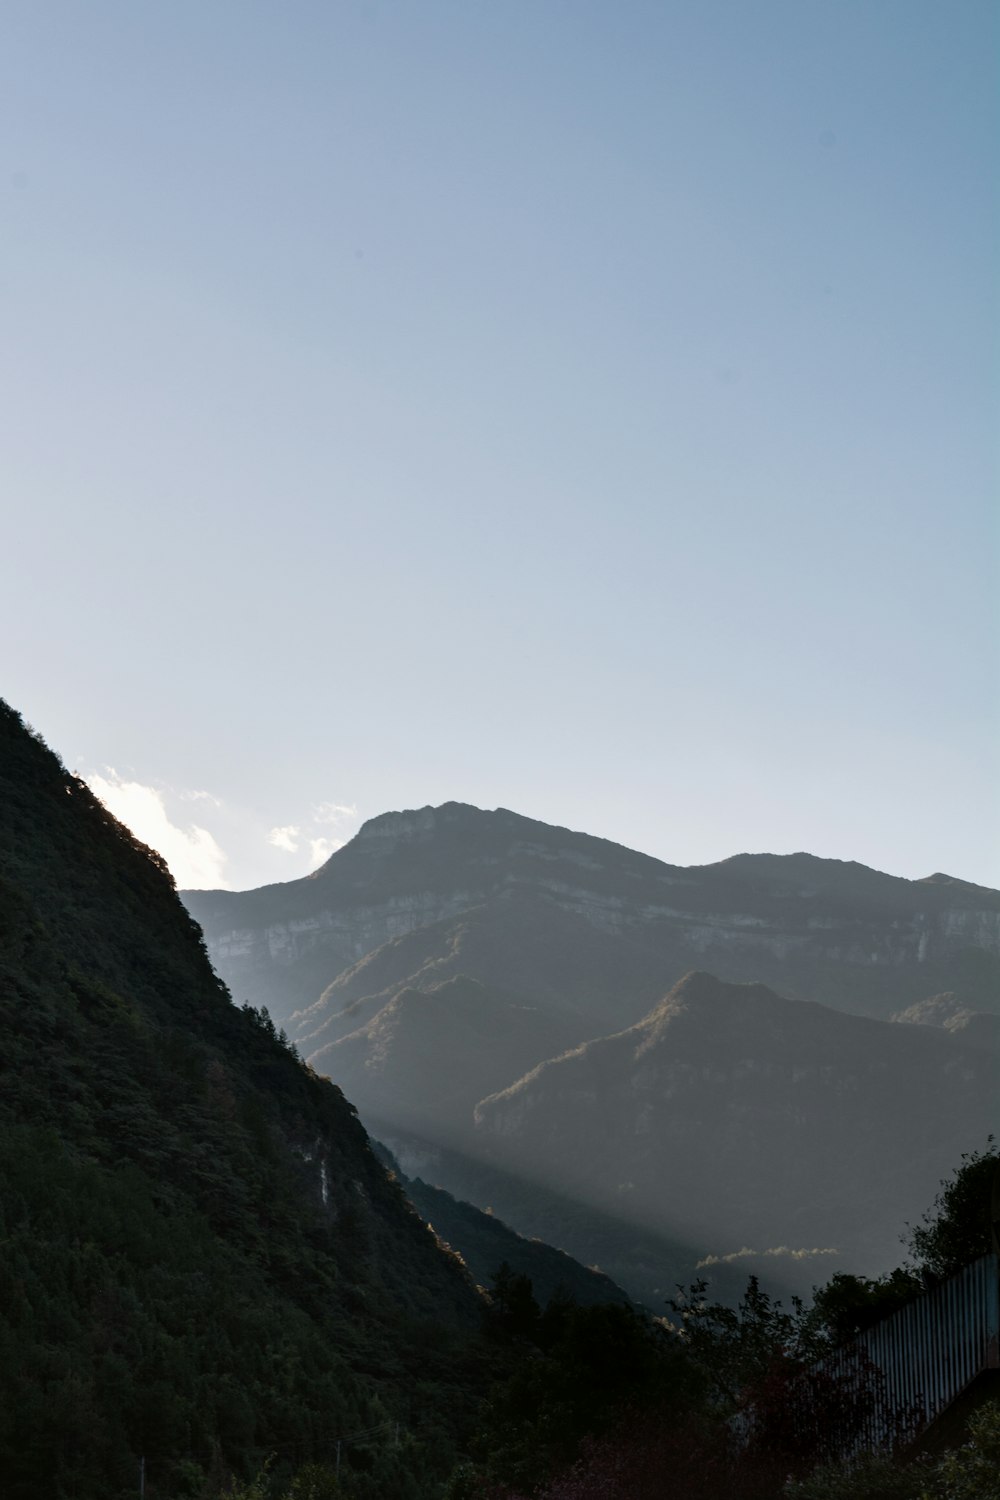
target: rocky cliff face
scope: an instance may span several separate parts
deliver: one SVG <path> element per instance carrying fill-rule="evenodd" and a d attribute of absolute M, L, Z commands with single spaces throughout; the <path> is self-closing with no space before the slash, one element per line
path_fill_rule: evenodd
<path fill-rule="evenodd" d="M 374 818 L 313 877 L 245 893 L 185 892 L 184 900 L 205 931 L 213 962 L 238 999 L 266 1005 L 285 1023 L 294 1011 L 310 1006 L 338 976 L 383 945 L 515 893 L 532 897 L 540 910 L 568 916 L 602 937 L 655 952 L 660 956 L 660 994 L 692 967 L 707 967 L 727 978 L 777 983 L 784 993 L 882 1017 L 944 989 L 959 990 L 964 1003 L 981 1010 L 1000 1008 L 1000 893 L 938 875 L 923 881 L 905 881 L 855 864 L 797 856 L 741 855 L 714 865 L 682 869 L 600 839 L 539 823 L 504 810 L 489 813 L 459 803 Z M 638 1018 L 625 1007 L 622 1025 Z"/>

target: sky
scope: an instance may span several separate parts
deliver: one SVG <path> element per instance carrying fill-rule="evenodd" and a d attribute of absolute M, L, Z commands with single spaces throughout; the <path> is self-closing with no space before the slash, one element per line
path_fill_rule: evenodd
<path fill-rule="evenodd" d="M 998 568 L 1000 11 L 993 0 L 492 0 L 171 0 L 6 0 L 0 49 L 0 691 L 134 830 L 165 854 L 180 885 L 243 888 L 304 875 L 378 812 L 457 799 L 583 829 L 680 864 L 802 849 L 916 878 L 937 870 L 1000 887 Z"/>

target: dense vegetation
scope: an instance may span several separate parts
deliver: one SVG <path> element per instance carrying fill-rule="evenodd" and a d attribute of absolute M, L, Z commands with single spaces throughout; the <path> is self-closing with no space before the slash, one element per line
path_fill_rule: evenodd
<path fill-rule="evenodd" d="M 134 1494 L 143 1456 L 148 1497 L 194 1494 L 234 1473 L 248 1478 L 268 1454 L 276 1472 L 335 1453 L 336 1438 L 384 1424 L 393 1441 L 343 1450 L 347 1493 L 419 1495 L 447 1469 L 482 1376 L 482 1359 L 468 1342 L 479 1321 L 479 1299 L 457 1260 L 444 1254 L 378 1163 L 349 1105 L 334 1087 L 312 1076 L 284 1046 L 265 1015 L 237 1010 L 211 971 L 196 927 L 178 900 L 161 861 L 129 836 L 5 705 L 0 707 L 0 1465 L 9 1500 Z"/>
<path fill-rule="evenodd" d="M 939 1437 L 929 1449 L 919 1441 L 920 1415 L 915 1409 L 895 1411 L 896 1451 L 845 1462 L 875 1405 L 885 1413 L 882 1377 L 861 1357 L 847 1382 L 827 1375 L 821 1359 L 866 1323 L 884 1315 L 991 1248 L 990 1205 L 1000 1167 L 1000 1156 L 991 1140 L 986 1150 L 967 1154 L 920 1223 L 909 1230 L 905 1265 L 878 1280 L 838 1276 L 807 1305 L 795 1298 L 787 1309 L 751 1278 L 737 1307 L 708 1301 L 705 1283 L 697 1283 L 670 1301 L 670 1332 L 647 1329 L 644 1359 L 631 1356 L 633 1366 L 644 1371 L 617 1408 L 599 1410 L 574 1434 L 573 1455 L 546 1448 L 547 1420 L 564 1374 L 547 1372 L 540 1358 L 521 1368 L 486 1408 L 494 1423 L 482 1460 L 466 1472 L 462 1500 L 713 1500 L 1000 1500 L 1000 1408 L 994 1403 L 973 1411 L 965 1434 L 961 1412 L 943 1453 Z M 544 1350 L 545 1314 L 539 1315 L 522 1281 L 508 1274 L 502 1289 L 508 1327 Z M 517 1435 L 506 1449 L 495 1420 L 505 1414 L 518 1416 L 506 1430 Z M 987 1377 L 975 1389 L 987 1397 L 996 1390 Z"/>

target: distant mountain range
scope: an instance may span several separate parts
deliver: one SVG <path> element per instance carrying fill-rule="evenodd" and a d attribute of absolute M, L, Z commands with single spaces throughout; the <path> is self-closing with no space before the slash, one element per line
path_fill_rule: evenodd
<path fill-rule="evenodd" d="M 184 899 L 205 930 L 211 957 L 237 999 L 266 1005 L 317 1069 L 330 1075 L 401 1155 L 408 1169 L 591 1261 L 590 1231 L 604 1246 L 599 1264 L 635 1296 L 646 1297 L 705 1259 L 736 1255 L 740 1270 L 772 1268 L 787 1283 L 806 1287 L 840 1267 L 874 1272 L 896 1261 L 901 1223 L 921 1209 L 963 1150 L 981 1145 L 998 1116 L 996 1030 L 1000 1014 L 1000 893 L 942 875 L 911 881 L 811 855 L 740 855 L 712 866 L 684 868 L 511 813 L 448 805 L 375 818 L 310 878 L 244 893 L 185 892 Z M 739 1255 L 780 1248 L 839 1252 L 834 1258 Z"/>
<path fill-rule="evenodd" d="M 881 1018 L 942 991 L 955 991 L 972 1010 L 1000 1010 L 1000 893 L 940 874 L 914 882 L 848 863 L 806 855 L 740 855 L 713 865 L 680 868 L 600 839 L 515 815 L 453 804 L 376 817 L 310 877 L 247 892 L 189 891 L 181 895 L 203 928 L 215 964 L 237 998 L 267 1005 L 283 1025 L 298 1011 L 310 1009 L 309 1031 L 332 1040 L 354 1028 L 388 986 L 398 986 L 402 967 L 421 989 L 459 968 L 506 990 L 547 998 L 619 1026 L 633 1023 L 687 971 L 704 968 L 727 980 L 764 982 L 787 995 Z M 444 922 L 438 933 L 351 974 L 353 967 L 391 942 Z M 494 953 L 481 961 L 455 949 L 474 943 L 479 954 L 492 942 Z M 476 934 L 465 934 L 466 918 L 480 908 Z M 523 951 L 508 951 L 511 931 L 522 933 Z"/>

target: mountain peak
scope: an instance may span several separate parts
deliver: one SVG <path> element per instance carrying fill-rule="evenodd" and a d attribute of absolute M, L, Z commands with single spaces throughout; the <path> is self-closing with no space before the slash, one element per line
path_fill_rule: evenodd
<path fill-rule="evenodd" d="M 793 1025 L 800 1023 L 805 1011 L 823 1010 L 812 1002 L 786 999 L 761 982 L 734 982 L 721 979 L 711 973 L 696 970 L 684 975 L 634 1030 L 647 1032 L 644 1048 L 659 1040 L 669 1030 L 672 1036 L 679 1025 L 697 1029 L 708 1028 L 708 1035 L 717 1036 L 720 1029 L 732 1034 L 769 1026 L 788 1015 Z"/>
<path fill-rule="evenodd" d="M 943 872 L 936 872 L 913 883 L 923 886 L 942 886 L 975 894 L 987 893 L 994 894 L 991 888 L 953 876 Z"/>
<path fill-rule="evenodd" d="M 723 980 L 711 973 L 703 970 L 692 970 L 683 976 L 672 988 L 662 1003 L 672 1002 L 687 1004 L 737 1003 L 759 998 L 781 999 L 770 989 L 759 982 L 736 982 Z"/>
<path fill-rule="evenodd" d="M 353 838 L 335 852 L 308 879 L 322 879 L 341 870 L 345 864 L 359 857 L 377 859 L 392 855 L 402 848 L 441 845 L 457 853 L 463 849 L 472 851 L 474 845 L 490 848 L 497 844 L 509 845 L 512 838 L 532 838 L 537 841 L 547 841 L 557 834 L 585 840 L 587 835 L 573 834 L 502 808 L 491 810 L 456 801 L 449 801 L 437 806 L 429 805 L 420 808 L 388 811 L 366 820 Z"/>

